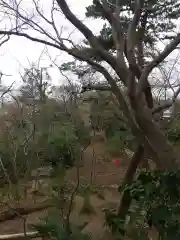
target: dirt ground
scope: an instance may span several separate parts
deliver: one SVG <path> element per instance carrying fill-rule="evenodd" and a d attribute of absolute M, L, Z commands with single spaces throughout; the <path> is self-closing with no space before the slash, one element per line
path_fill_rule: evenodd
<path fill-rule="evenodd" d="M 120 183 L 125 173 L 128 163 L 128 159 L 121 155 L 113 157 L 107 155 L 103 142 L 95 142 L 90 145 L 86 150 L 84 154 L 84 166 L 80 166 L 80 184 L 84 183 L 107 187 L 104 193 L 104 197 L 103 199 L 94 194 L 90 196 L 90 201 L 94 211 L 92 214 L 81 214 L 81 210 L 83 206 L 84 198 L 81 196 L 76 196 L 74 202 L 74 206 L 73 211 L 71 215 L 71 222 L 85 225 L 83 232 L 90 234 L 92 237 L 92 239 L 110 239 L 110 234 L 104 225 L 104 214 L 102 210 L 105 208 L 117 208 L 119 201 L 119 195 L 117 189 L 118 184 Z M 22 218 L 18 218 L 4 222 L 0 223 L 0 234 L 6 234 L 24 232 L 24 220 L 26 220 L 26 226 L 28 226 L 47 214 L 47 210 L 43 210 L 38 212 L 32 213 Z M 72 182 L 77 182 L 77 173 L 76 169 L 71 169 L 67 174 L 67 179 Z M 118 160 L 118 165 L 114 164 L 114 160 Z M 1 208 L 0 212 L 2 212 Z"/>

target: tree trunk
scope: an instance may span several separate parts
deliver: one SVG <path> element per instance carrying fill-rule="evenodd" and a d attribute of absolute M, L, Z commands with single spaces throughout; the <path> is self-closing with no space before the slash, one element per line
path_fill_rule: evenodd
<path fill-rule="evenodd" d="M 125 175 L 123 182 L 123 184 L 127 184 L 132 182 L 133 179 L 137 168 L 139 164 L 143 157 L 144 152 L 144 148 L 141 146 L 139 146 L 135 152 L 132 158 Z M 123 192 L 120 203 L 118 211 L 118 215 L 124 220 L 125 220 L 125 218 L 131 203 L 131 197 L 129 191 L 124 191 L 126 192 Z"/>
<path fill-rule="evenodd" d="M 147 147 L 147 143 L 149 146 L 149 150 L 151 147 L 152 151 L 153 152 L 149 153 L 149 154 L 153 156 L 156 161 L 158 168 L 163 169 L 171 169 L 179 167 L 179 157 L 163 132 L 160 128 L 159 124 L 154 121 L 151 114 L 150 109 L 146 108 L 144 108 L 144 111 L 141 107 L 136 113 L 136 119 L 138 123 L 140 128 L 143 132 L 145 137 L 148 140 L 144 144 L 145 150 Z"/>

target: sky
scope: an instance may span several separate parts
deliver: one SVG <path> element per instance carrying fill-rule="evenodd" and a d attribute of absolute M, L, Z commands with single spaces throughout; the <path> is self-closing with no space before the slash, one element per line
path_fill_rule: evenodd
<path fill-rule="evenodd" d="M 17 89 L 22 83 L 21 78 L 19 73 L 23 73 L 24 68 L 29 68 L 33 62 L 37 62 L 41 55 L 40 67 L 43 68 L 49 67 L 52 63 L 52 60 L 56 59 L 56 64 L 60 65 L 64 62 L 71 60 L 70 56 L 63 52 L 51 47 L 46 48 L 43 44 L 33 42 L 22 37 L 16 37 L 14 36 L 6 43 L 0 47 L 0 72 L 9 76 L 3 76 L 2 81 L 2 85 L 8 86 L 15 82 L 13 86 Z M 87 19 L 85 16 L 85 8 L 91 4 L 93 0 L 67 0 L 67 2 L 70 7 L 75 15 L 87 25 L 95 34 L 99 32 L 102 27 L 104 22 L 100 20 Z M 71 37 L 75 43 L 79 43 L 82 41 L 83 37 L 74 26 L 67 21 L 61 13 L 56 14 L 57 25 L 59 29 L 63 26 L 63 36 L 66 37 L 71 33 Z M 48 72 L 53 80 L 53 84 L 58 85 L 65 82 L 65 78 L 60 73 L 57 67 L 48 68 Z M 45 16 L 49 17 L 51 6 L 51 0 L 38 0 L 42 5 L 44 12 Z M 28 14 L 32 11 L 32 0 L 21 0 L 23 5 L 23 9 L 27 10 Z M 43 28 L 51 32 L 50 27 L 37 17 L 36 16 L 36 21 L 41 23 L 40 24 Z M 4 28 L 9 23 L 3 19 L 3 21 L 0 21 L 0 27 Z M 32 36 L 39 36 L 32 30 L 28 30 Z M 71 74 L 70 77 L 75 78 Z M 156 79 L 158 74 L 155 74 Z M 46 52 L 48 49 L 48 55 Z M 11 2 L 11 0 L 6 0 Z"/>
<path fill-rule="evenodd" d="M 40 65 L 40 67 L 49 67 L 52 63 L 52 58 L 53 60 L 57 57 L 56 63 L 60 64 L 70 59 L 68 55 L 50 47 L 46 48 L 43 44 L 33 42 L 22 37 L 13 36 L 9 41 L 0 47 L 0 72 L 7 75 L 12 75 L 10 76 L 2 76 L 2 84 L 8 86 L 15 81 L 14 87 L 18 88 L 22 82 L 19 72 L 23 73 L 23 68 L 31 66 L 31 62 L 37 62 L 40 56 L 42 55 Z M 95 33 L 99 32 L 102 26 L 102 21 L 94 21 L 90 19 L 85 19 L 85 7 L 91 4 L 93 0 L 67 0 L 68 4 L 75 14 Z M 75 42 L 81 42 L 82 38 L 81 34 L 66 20 L 65 20 L 63 16 L 59 16 L 60 24 L 64 29 L 63 31 L 65 36 L 72 32 L 73 39 L 75 39 Z M 58 84 L 64 81 L 64 77 L 61 76 L 59 70 L 55 67 L 49 68 L 48 72 L 52 78 L 54 84 Z M 51 0 L 45 0 L 43 6 L 45 13 L 49 14 L 49 3 L 51 3 Z M 31 0 L 23 0 L 27 9 L 32 8 L 30 4 Z M 48 50 L 48 54 L 42 54 L 43 51 Z M 43 26 L 46 28 L 47 24 Z M 43 21 L 41 24 L 44 25 Z M 49 57 L 50 54 L 51 60 Z"/>

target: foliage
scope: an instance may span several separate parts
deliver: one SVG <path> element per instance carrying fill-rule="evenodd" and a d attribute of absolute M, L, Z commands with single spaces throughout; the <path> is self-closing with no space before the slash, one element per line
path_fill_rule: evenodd
<path fill-rule="evenodd" d="M 48 211 L 48 213 L 46 217 L 42 219 L 39 223 L 33 224 L 32 227 L 42 235 L 43 239 L 51 239 L 55 240 L 66 239 L 83 239 L 81 240 L 89 239 L 89 236 L 82 233 L 80 227 L 76 227 L 70 220 L 70 216 L 73 209 L 74 203 L 74 199 L 78 192 L 79 183 L 77 183 L 75 187 L 70 184 L 65 179 L 66 173 L 66 169 L 62 166 L 58 166 L 55 170 L 51 183 L 52 187 L 50 194 L 51 200 L 54 206 L 54 208 Z"/>
<path fill-rule="evenodd" d="M 173 20 L 177 19 L 180 15 L 179 7 L 180 5 L 179 1 L 175 0 L 170 1 L 166 0 L 159 0 L 161 1 L 153 0 L 145 0 L 145 6 L 149 11 L 147 26 L 144 39 L 145 43 L 152 45 L 154 45 L 159 39 L 163 40 L 165 39 L 169 39 L 173 37 L 173 31 L 177 28 Z M 135 10 L 135 1 L 131 0 L 130 1 L 124 0 L 119 2 L 121 24 L 123 25 L 123 29 L 127 32 L 128 25 Z M 112 34 L 112 30 L 109 25 L 105 24 L 104 25 L 99 37 L 102 42 L 107 49 L 112 49 L 113 47 Z M 92 5 L 88 6 L 86 14 L 87 17 L 100 18 L 105 19 L 97 4 L 97 0 L 94 0 Z M 112 11 L 115 12 L 116 0 L 109 0 L 108 4 Z M 139 30 L 143 24 L 144 20 L 142 16 L 139 26 Z"/>
<path fill-rule="evenodd" d="M 17 181 L 17 178 L 26 177 L 30 176 L 32 169 L 37 168 L 43 165 L 47 165 L 50 163 L 54 166 L 61 164 L 68 167 L 73 166 L 75 159 L 79 156 L 79 152 L 88 145 L 90 138 L 90 132 L 89 128 L 85 127 L 84 123 L 81 119 L 77 107 L 72 114 L 64 110 L 63 102 L 49 99 L 44 103 L 36 102 L 29 106 L 25 103 L 21 102 L 21 107 L 15 103 L 11 103 L 7 108 L 7 115 L 1 118 L 1 124 L 0 149 L 2 162 L 10 177 L 13 182 Z M 4 175 L 2 168 L 0 168 L 0 175 L 3 180 L 2 183 L 7 182 Z"/>
<path fill-rule="evenodd" d="M 135 144 L 133 141 L 134 141 L 134 138 L 133 138 L 128 130 L 129 129 L 125 129 L 121 128 L 114 132 L 114 134 L 112 136 L 108 137 L 106 143 L 107 151 L 112 154 L 116 154 L 120 152 L 124 152 L 125 147 L 126 148 L 130 148 L 130 149 L 134 148 Z"/>
<path fill-rule="evenodd" d="M 74 127 L 69 123 L 66 122 L 61 125 L 60 129 L 56 129 L 56 131 L 50 134 L 47 139 L 47 145 L 48 145 L 46 150 L 47 152 L 45 159 L 47 162 L 51 163 L 53 167 L 57 167 L 59 165 L 72 167 L 76 157 L 77 138 L 75 132 Z"/>
<path fill-rule="evenodd" d="M 112 131 L 111 130 L 113 123 L 117 123 L 118 120 L 114 113 L 113 108 L 113 106 L 111 102 L 111 98 L 108 93 L 103 93 L 105 94 L 100 93 L 102 94 L 98 94 L 90 103 L 90 117 L 92 128 L 95 130 L 105 130 L 106 134 L 107 135 L 108 135 L 108 131 Z M 113 122 L 114 121 L 116 122 Z"/>
<path fill-rule="evenodd" d="M 178 118 L 174 119 L 173 120 L 170 125 L 169 127 L 168 125 L 167 134 L 169 141 L 176 145 L 177 144 L 179 144 L 180 142 L 180 122 Z"/>
<path fill-rule="evenodd" d="M 158 232 L 160 239 L 166 240 L 175 239 L 179 239 L 180 233 L 180 179 L 180 171 L 163 171 L 157 170 L 155 171 L 141 171 L 136 179 L 130 184 L 126 184 L 120 187 L 120 191 L 128 191 L 132 199 L 132 205 L 129 210 L 128 214 L 130 218 L 128 225 L 132 225 L 135 226 L 137 232 L 140 232 L 144 227 L 144 231 L 150 227 L 155 227 Z M 124 222 L 122 222 L 120 216 L 112 213 L 107 212 L 106 215 L 108 224 L 109 224 L 114 232 L 118 230 L 121 234 L 125 231 L 124 226 Z"/>
<path fill-rule="evenodd" d="M 90 109 L 90 117 L 92 128 L 96 131 L 104 131 L 105 135 L 107 139 L 106 143 L 107 151 L 113 154 L 119 153 L 120 151 L 124 151 L 125 147 L 126 148 L 134 149 L 136 145 L 134 142 L 134 137 L 131 133 L 128 127 L 123 118 L 123 116 L 119 116 L 122 118 L 120 119 L 117 117 L 116 112 L 114 108 L 115 107 L 111 101 L 111 97 L 107 94 L 101 94 L 100 96 L 90 103 L 91 108 Z M 120 110 L 119 113 L 121 114 Z"/>
<path fill-rule="evenodd" d="M 66 239 L 73 240 L 86 240 L 90 239 L 88 235 L 83 234 L 76 228 L 75 227 L 73 228 L 71 233 L 67 232 L 66 227 L 63 222 L 59 218 L 50 216 L 48 216 L 40 222 L 34 225 L 33 226 L 34 229 L 40 233 L 43 237 L 43 239 L 58 240 L 68 240 Z"/>
<path fill-rule="evenodd" d="M 46 68 L 42 68 L 40 69 L 34 64 L 32 64 L 31 68 L 26 68 L 22 77 L 22 79 L 24 83 L 20 89 L 21 94 L 21 98 L 23 101 L 27 101 L 28 99 L 32 101 L 37 100 L 42 100 L 44 99 L 46 95 L 46 91 L 50 84 L 50 81 L 51 79 Z M 46 78 L 45 80 L 43 79 L 44 75 L 45 72 Z"/>

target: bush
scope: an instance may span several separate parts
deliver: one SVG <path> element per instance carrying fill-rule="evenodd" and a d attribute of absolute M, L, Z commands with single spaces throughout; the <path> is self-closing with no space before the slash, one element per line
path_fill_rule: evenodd
<path fill-rule="evenodd" d="M 75 133 L 75 130 L 71 124 L 70 124 L 65 123 L 56 133 L 52 133 L 49 137 L 48 135 L 48 142 L 47 153 L 45 161 L 51 163 L 53 167 L 58 167 L 56 166 L 61 165 L 64 167 L 72 167 L 76 158 L 78 149 L 78 143 L 77 141 L 78 139 Z"/>
<path fill-rule="evenodd" d="M 132 199 L 132 205 L 128 213 L 130 220 L 128 224 L 133 228 L 134 226 L 134 236 L 130 239 L 136 239 L 135 236 L 141 233 L 144 237 L 148 228 L 153 226 L 157 231 L 159 235 L 159 239 L 168 240 L 175 239 L 179 239 L 180 235 L 180 171 L 157 171 L 141 171 L 138 177 L 131 184 L 127 184 L 120 187 L 120 191 L 128 191 Z M 124 228 L 124 223 L 118 215 L 111 213 L 107 212 L 106 214 L 109 226 L 115 231 L 121 233 L 125 232 L 125 236 L 127 233 Z M 140 239 L 146 239 L 145 237 Z"/>
<path fill-rule="evenodd" d="M 119 117 L 121 117 L 121 119 L 118 118 L 116 114 L 114 103 L 112 102 L 112 98 L 106 93 L 107 94 L 103 94 L 98 98 L 91 102 L 90 109 L 91 110 L 90 115 L 91 125 L 94 131 L 104 131 L 107 141 L 106 148 L 107 146 L 107 151 L 111 153 L 112 154 L 117 154 L 122 151 L 124 151 L 124 147 L 134 150 L 134 149 L 136 145 L 134 141 L 134 138 L 125 122 L 123 120 L 123 115 Z M 119 114 L 123 114 L 120 112 L 119 110 Z"/>
<path fill-rule="evenodd" d="M 124 150 L 125 148 L 134 149 L 135 144 L 134 143 L 134 138 L 126 128 L 123 128 L 121 125 L 121 128 L 116 130 L 112 135 L 108 136 L 106 144 L 107 150 L 108 152 L 112 154 L 116 154 L 120 152 L 124 152 Z"/>
<path fill-rule="evenodd" d="M 75 160 L 79 155 L 80 149 L 85 147 L 89 143 L 90 137 L 90 130 L 86 128 L 80 118 L 74 115 L 70 116 L 65 112 L 60 103 L 53 101 L 48 101 L 44 104 L 39 106 L 37 102 L 35 111 L 32 106 L 28 107 L 24 104 L 22 112 L 16 107 L 13 113 L 9 112 L 5 119 L 1 123 L 0 150 L 2 162 L 10 177 L 13 183 L 17 182 L 18 178 L 30 176 L 32 170 L 44 165 L 52 164 L 53 166 L 62 165 L 65 167 L 72 167 Z M 7 182 L 1 166 L 0 171 L 0 179 L 2 179 L 2 185 Z"/>
<path fill-rule="evenodd" d="M 40 221 L 38 224 L 34 225 L 33 226 L 34 229 L 40 233 L 43 237 L 43 239 L 56 240 L 86 240 L 90 239 L 90 237 L 80 232 L 80 230 L 74 227 L 72 227 L 72 231 L 71 232 L 67 231 L 66 226 L 66 224 L 60 219 L 56 217 L 50 216 L 48 216 Z"/>
<path fill-rule="evenodd" d="M 175 119 L 171 124 L 168 129 L 167 131 L 167 135 L 169 140 L 172 144 L 179 144 L 180 142 L 180 121 L 177 119 Z"/>

